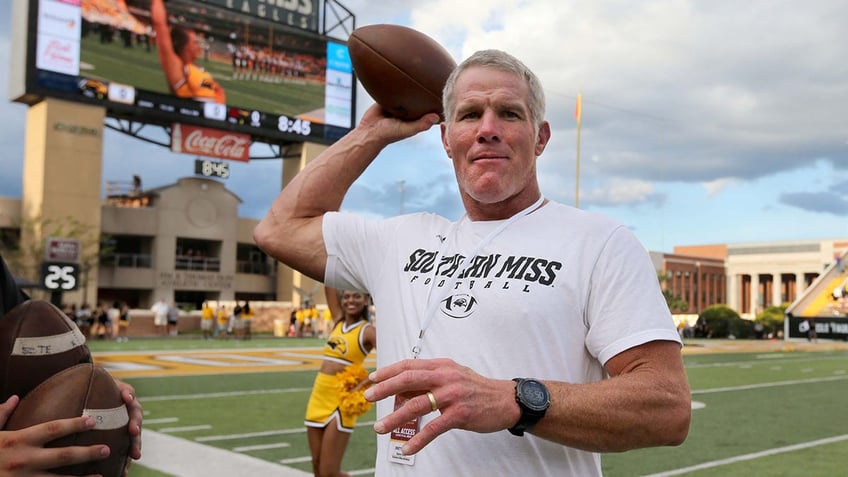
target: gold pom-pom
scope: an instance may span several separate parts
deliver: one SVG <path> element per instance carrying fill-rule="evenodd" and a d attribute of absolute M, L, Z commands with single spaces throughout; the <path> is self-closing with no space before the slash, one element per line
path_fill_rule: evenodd
<path fill-rule="evenodd" d="M 372 403 L 368 401 L 364 398 L 364 390 L 353 392 L 343 392 L 341 398 L 339 407 L 342 413 L 355 416 L 361 416 L 370 410 Z"/>
<path fill-rule="evenodd" d="M 340 403 L 339 407 L 342 412 L 350 415 L 359 416 L 370 410 L 372 403 L 368 401 L 364 398 L 364 392 L 370 384 L 367 371 L 363 366 L 354 364 L 348 366 L 336 374 L 337 379 L 340 392 Z"/>

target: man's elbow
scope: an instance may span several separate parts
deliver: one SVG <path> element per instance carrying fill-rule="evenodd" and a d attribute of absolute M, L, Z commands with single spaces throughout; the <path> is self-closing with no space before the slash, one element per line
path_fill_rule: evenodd
<path fill-rule="evenodd" d="M 275 234 L 273 225 L 269 223 L 268 217 L 266 217 L 257 224 L 253 231 L 253 237 L 254 241 L 258 247 L 273 257 L 277 258 L 277 252 L 275 252 L 274 247 L 275 242 L 274 239 Z"/>
<path fill-rule="evenodd" d="M 669 418 L 666 424 L 665 445 L 670 446 L 679 446 L 685 441 L 689 433 L 691 418 L 691 395 L 687 393 L 685 397 L 681 397 L 668 413 Z"/>

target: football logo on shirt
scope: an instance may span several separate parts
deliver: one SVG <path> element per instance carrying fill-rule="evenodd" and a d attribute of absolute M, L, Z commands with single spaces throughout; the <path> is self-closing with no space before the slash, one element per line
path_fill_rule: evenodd
<path fill-rule="evenodd" d="M 458 319 L 466 318 L 472 314 L 476 305 L 477 301 L 475 297 L 469 294 L 458 294 L 449 296 L 442 300 L 440 308 L 443 313 L 453 318 Z"/>

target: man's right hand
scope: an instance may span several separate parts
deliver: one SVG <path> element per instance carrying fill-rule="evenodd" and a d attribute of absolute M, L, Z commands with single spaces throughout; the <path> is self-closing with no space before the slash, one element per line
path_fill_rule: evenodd
<path fill-rule="evenodd" d="M 387 115 L 384 109 L 379 104 L 373 104 L 363 115 L 359 125 L 360 129 L 371 129 L 379 132 L 380 136 L 386 145 L 411 137 L 419 133 L 427 130 L 439 123 L 440 119 L 437 113 L 429 113 L 415 120 L 404 121 Z"/>
<path fill-rule="evenodd" d="M 47 422 L 16 431 L 0 431 L 0 477 L 16 477 L 42 475 L 49 469 L 104 459 L 110 455 L 110 449 L 107 445 L 75 446 L 60 448 L 43 448 L 46 443 L 65 436 L 95 428 L 95 419 L 89 416 L 84 416 Z M 8 419 L 20 401 L 17 396 L 13 396 L 0 406 L 0 428 L 4 428 Z"/>

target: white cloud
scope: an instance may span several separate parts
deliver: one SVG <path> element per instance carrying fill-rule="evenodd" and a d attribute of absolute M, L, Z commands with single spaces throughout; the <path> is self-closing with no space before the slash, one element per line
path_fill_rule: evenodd
<path fill-rule="evenodd" d="M 738 182 L 736 179 L 722 178 L 712 181 L 703 183 L 702 186 L 706 190 L 708 197 L 712 197 L 717 195 L 722 192 L 725 188 Z"/>

